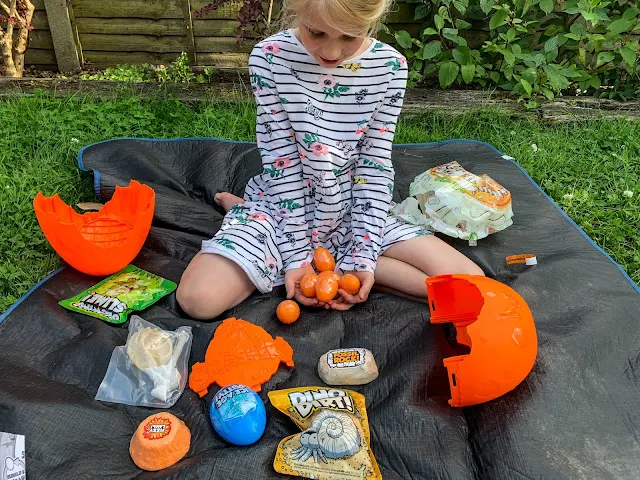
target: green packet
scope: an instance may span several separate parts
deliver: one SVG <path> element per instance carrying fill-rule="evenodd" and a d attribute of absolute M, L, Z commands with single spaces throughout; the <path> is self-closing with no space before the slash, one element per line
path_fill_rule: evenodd
<path fill-rule="evenodd" d="M 123 270 L 108 277 L 97 284 L 85 290 L 74 297 L 60 301 L 59 304 L 66 309 L 94 317 L 111 323 L 120 324 L 126 322 L 131 312 L 143 310 L 178 288 L 175 283 L 129 264 Z"/>

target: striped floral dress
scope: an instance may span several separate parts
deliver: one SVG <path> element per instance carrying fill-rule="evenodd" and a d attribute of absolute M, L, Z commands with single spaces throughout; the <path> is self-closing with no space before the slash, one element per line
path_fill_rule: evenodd
<path fill-rule="evenodd" d="M 282 285 L 285 271 L 307 265 L 311 262 L 314 249 L 321 246 L 332 252 L 341 271 L 374 271 L 378 256 L 395 243 L 429 233 L 422 229 L 389 216 L 394 180 L 391 152 L 397 119 L 402 106 L 407 77 L 406 61 L 394 48 L 374 40 L 365 52 L 336 68 L 322 68 L 289 29 L 256 44 L 250 56 L 249 66 L 251 83 L 257 102 L 257 142 L 262 157 L 263 171 L 248 182 L 244 197 L 245 203 L 236 205 L 227 213 L 220 231 L 211 239 L 203 242 L 202 252 L 222 255 L 238 263 L 261 292 L 268 292 L 276 285 Z"/>

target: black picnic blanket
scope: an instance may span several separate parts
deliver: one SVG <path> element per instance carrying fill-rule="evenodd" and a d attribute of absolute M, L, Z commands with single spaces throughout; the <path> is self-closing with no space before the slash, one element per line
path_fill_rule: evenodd
<path fill-rule="evenodd" d="M 488 145 L 471 141 L 453 141 L 444 143 L 394 146 L 393 160 L 396 171 L 394 201 L 405 199 L 410 181 L 430 167 L 455 160 L 472 173 L 486 173 L 513 193 L 514 225 L 481 241 L 474 248 L 459 240 L 451 242 L 480 265 L 488 275 L 514 288 L 527 301 L 535 320 L 539 344 L 537 360 L 529 376 L 514 391 L 485 404 L 460 409 L 448 406 L 449 388 L 442 360 L 454 351 L 447 325 L 431 325 L 426 304 L 375 291 L 367 302 L 344 312 L 304 309 L 301 319 L 289 326 L 275 320 L 275 307 L 284 297 L 283 287 L 265 295 L 257 293 L 210 323 L 190 320 L 180 309 L 173 293 L 142 313 L 142 318 L 170 331 L 182 325 L 190 325 L 194 336 L 189 365 L 201 361 L 215 330 L 224 318 L 235 316 L 264 327 L 273 337 L 282 336 L 294 349 L 295 368 L 282 366 L 259 392 L 267 408 L 267 429 L 259 442 L 246 448 L 226 444 L 213 430 L 207 414 L 216 386 L 202 399 L 188 388 L 169 411 L 185 421 L 193 434 L 189 454 L 173 467 L 154 473 L 140 471 L 129 458 L 129 440 L 141 420 L 160 410 L 94 401 L 114 348 L 126 342 L 128 324 L 117 326 L 61 308 L 58 304 L 98 281 L 67 266 L 46 279 L 0 317 L 0 431 L 26 435 L 26 467 L 29 479 L 123 478 L 282 479 L 272 467 L 278 441 L 299 431 L 290 419 L 270 406 L 266 392 L 290 387 L 323 385 L 316 369 L 319 357 L 331 348 L 363 347 L 373 351 L 381 375 L 369 385 L 351 387 L 365 395 L 373 450 L 384 479 L 637 479 L 640 475 L 640 299 L 636 285 L 541 190 L 514 161 Z M 109 201 L 116 185 L 127 185 L 132 178 L 152 186 L 156 193 L 156 209 L 151 234 L 134 264 L 176 282 L 202 242 L 218 230 L 224 214 L 213 202 L 214 193 L 227 190 L 242 196 L 247 180 L 261 170 L 259 151 L 254 144 L 207 139 L 146 140 L 118 139 L 88 146 L 79 154 L 79 166 L 94 173 L 96 193 L 100 201 Z M 506 265 L 505 256 L 529 252 L 537 255 L 537 266 Z"/>

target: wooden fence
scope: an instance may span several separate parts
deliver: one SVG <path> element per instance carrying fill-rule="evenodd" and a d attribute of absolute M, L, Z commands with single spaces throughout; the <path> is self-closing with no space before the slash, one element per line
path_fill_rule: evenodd
<path fill-rule="evenodd" d="M 124 63 L 133 64 L 149 63 L 160 64 L 172 61 L 182 52 L 188 52 L 192 65 L 211 65 L 219 67 L 244 67 L 253 42 L 248 39 L 243 46 L 237 43 L 235 35 L 238 24 L 236 17 L 243 0 L 233 0 L 217 10 L 208 12 L 201 11 L 211 0 L 33 0 L 36 10 L 33 19 L 34 30 L 30 32 L 25 64 L 48 70 L 59 68 L 64 71 L 80 68 L 102 68 Z M 404 0 L 397 0 L 386 23 L 394 31 L 403 29 L 417 37 L 424 20 L 414 20 L 415 5 Z M 471 45 L 479 45 L 488 35 L 481 24 L 476 30 L 465 31 L 464 35 Z M 280 0 L 273 0 L 273 19 L 277 16 Z M 380 39 L 393 44 L 394 39 L 382 33 Z M 270 0 L 264 0 L 263 7 L 268 12 Z"/>
<path fill-rule="evenodd" d="M 160 64 L 173 60 L 182 52 L 187 52 L 193 65 L 213 65 L 219 67 L 239 67 L 246 66 L 248 52 L 252 46 L 251 39 L 239 46 L 234 36 L 238 25 L 236 16 L 242 4 L 241 0 L 232 1 L 216 11 L 198 14 L 209 1 L 205 0 L 33 0 L 36 8 L 33 20 L 34 29 L 30 33 L 26 64 L 42 69 L 69 71 L 79 68 L 102 68 L 122 63 L 135 64 L 145 63 Z M 414 5 L 398 0 L 388 21 L 393 29 L 405 29 L 414 34 L 418 33 L 421 22 L 414 20 Z M 276 16 L 279 2 L 276 0 L 272 14 Z M 265 12 L 269 7 L 269 0 L 264 1 Z"/>

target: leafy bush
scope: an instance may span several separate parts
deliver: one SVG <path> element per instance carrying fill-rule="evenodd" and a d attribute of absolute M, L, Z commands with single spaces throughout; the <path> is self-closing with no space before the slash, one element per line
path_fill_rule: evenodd
<path fill-rule="evenodd" d="M 184 51 L 177 59 L 170 63 L 167 68 L 156 69 L 159 81 L 178 82 L 184 82 L 188 83 L 195 80 L 196 76 L 192 69 L 191 69 L 189 57 Z"/>
<path fill-rule="evenodd" d="M 444 88 L 453 84 L 495 87 L 514 92 L 527 101 L 526 105 L 531 108 L 538 106 L 533 97 L 542 96 L 552 100 L 560 92 L 576 90 L 609 98 L 628 99 L 640 95 L 640 67 L 638 63 L 640 31 L 638 0 L 472 0 L 408 0 L 416 4 L 415 19 L 425 19 L 419 38 L 414 38 L 405 30 L 390 32 L 389 27 L 382 27 L 394 37 L 410 63 L 410 81 L 414 84 L 437 72 L 440 85 Z M 480 46 L 468 45 L 479 27 L 488 38 Z"/>
<path fill-rule="evenodd" d="M 158 66 L 149 64 L 135 65 L 124 64 L 108 68 L 103 71 L 93 74 L 86 73 L 81 75 L 81 78 L 85 80 L 101 80 L 131 82 L 166 82 L 187 83 L 191 82 L 204 83 L 208 83 L 215 74 L 215 70 L 211 67 L 205 67 L 203 73 L 197 74 L 191 68 L 188 56 L 184 51 L 179 57 L 167 66 L 163 65 Z"/>
<path fill-rule="evenodd" d="M 123 64 L 113 67 L 109 67 L 103 71 L 92 74 L 87 73 L 81 74 L 81 78 L 85 80 L 104 80 L 130 82 L 149 82 L 157 80 L 152 67 L 153 66 L 147 64 L 139 65 L 131 65 Z"/>

